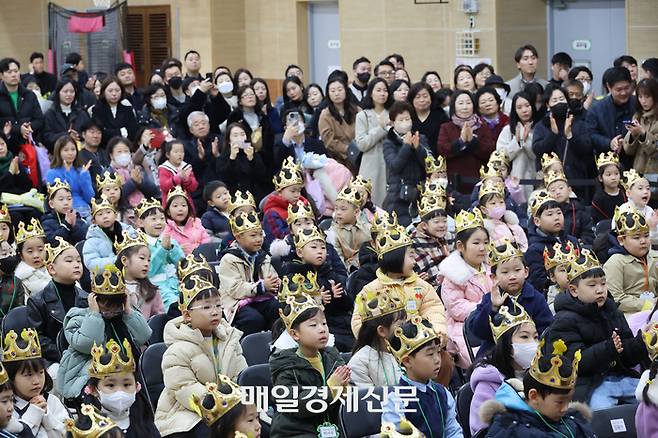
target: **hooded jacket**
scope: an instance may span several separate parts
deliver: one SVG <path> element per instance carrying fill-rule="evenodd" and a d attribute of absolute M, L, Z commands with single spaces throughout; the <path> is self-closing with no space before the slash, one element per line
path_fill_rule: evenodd
<path fill-rule="evenodd" d="M 162 436 L 190 431 L 202 418 L 191 409 L 190 401 L 192 393 L 201 397 L 205 392 L 205 383 L 216 382 L 216 368 L 213 358 L 213 352 L 201 332 L 183 321 L 183 317 L 178 317 L 168 322 L 164 331 L 164 342 L 168 347 L 162 359 L 162 368 L 165 387 L 159 399 L 155 415 L 155 423 Z M 247 367 L 240 343 L 242 332 L 222 320 L 212 335 L 218 339 L 218 365 L 221 373 L 235 381 L 239 373 Z"/>
<path fill-rule="evenodd" d="M 161 239 L 150 236 L 146 236 L 151 256 L 150 268 L 148 275 L 149 280 L 159 288 L 164 307 L 167 308 L 173 303 L 178 301 L 178 286 L 179 282 L 176 271 L 178 263 L 185 255 L 179 244 L 173 238 L 171 241 L 171 249 L 165 249 L 162 245 Z"/>
<path fill-rule="evenodd" d="M 495 243 L 503 239 L 509 239 L 516 242 L 523 252 L 528 249 L 528 240 L 525 232 L 519 224 L 519 218 L 513 211 L 507 210 L 502 219 L 496 219 L 488 218 L 484 220 L 485 227 L 489 234 L 490 242 Z"/>
<path fill-rule="evenodd" d="M 606 282 L 608 289 L 614 300 L 619 306 L 620 311 L 630 315 L 642 311 L 646 301 L 640 296 L 644 292 L 650 292 L 654 295 L 658 288 L 658 258 L 650 249 L 646 257 L 640 258 L 631 255 L 617 242 L 609 251 L 610 257 L 603 266 L 606 276 Z"/>
<path fill-rule="evenodd" d="M 635 419 L 637 438 L 650 438 L 658 436 L 658 383 L 653 379 L 649 379 L 650 375 L 650 371 L 646 369 L 640 377 L 640 381 L 636 389 L 636 398 L 640 403 L 636 412 Z M 647 392 L 647 397 L 650 403 L 645 402 L 643 395 L 644 390 L 646 385 L 649 385 Z"/>
<path fill-rule="evenodd" d="M 577 239 L 563 231 L 558 237 L 546 234 L 540 229 L 536 227 L 532 221 L 529 221 L 528 233 L 529 237 L 529 242 L 528 249 L 525 253 L 525 260 L 529 270 L 527 281 L 531 283 L 537 290 L 542 291 L 546 289 L 548 278 L 548 274 L 544 265 L 544 250 L 548 247 L 552 248 L 554 244 L 562 241 L 569 240 L 574 244 L 576 248 L 581 248 Z"/>
<path fill-rule="evenodd" d="M 345 364 L 337 350 L 331 346 L 320 351 L 325 376 L 325 380 L 318 370 L 313 367 L 309 361 L 298 355 L 295 348 L 278 351 L 271 356 L 269 361 L 273 385 L 277 386 L 296 387 L 297 394 L 292 391 L 291 397 L 296 395 L 297 407 L 294 412 L 286 413 L 276 412 L 272 421 L 270 433 L 270 438 L 285 438 L 292 437 L 317 438 L 318 434 L 317 427 L 328 420 L 335 425 L 339 425 L 338 410 L 340 403 L 330 403 L 332 399 L 331 391 L 322 392 L 309 389 L 309 387 L 322 387 L 337 367 Z M 322 413 L 314 413 L 309 411 L 307 404 L 309 397 L 315 400 L 324 399 L 329 405 L 327 410 Z"/>
<path fill-rule="evenodd" d="M 487 424 L 483 423 L 479 415 L 481 406 L 488 400 L 493 400 L 497 391 L 505 380 L 505 377 L 495 366 L 487 364 L 487 365 L 475 367 L 471 375 L 469 384 L 473 392 L 473 396 L 471 400 L 469 415 L 469 422 L 471 434 L 474 435 L 482 429 L 486 428 Z"/>
<path fill-rule="evenodd" d="M 192 251 L 202 244 L 210 242 L 210 238 L 202 224 L 200 219 L 192 216 L 190 216 L 182 227 L 178 225 L 174 220 L 167 219 L 164 233 L 169 234 L 173 240 L 177 241 L 186 255 L 192 253 Z"/>

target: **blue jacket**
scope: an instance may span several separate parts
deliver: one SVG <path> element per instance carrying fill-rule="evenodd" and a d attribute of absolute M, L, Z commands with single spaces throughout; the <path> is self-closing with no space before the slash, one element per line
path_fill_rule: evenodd
<path fill-rule="evenodd" d="M 627 130 L 622 122 L 626 120 L 631 120 L 635 114 L 636 100 L 634 96 L 631 96 L 628 102 L 623 106 L 619 107 L 614 104 L 612 97 L 610 95 L 597 102 L 587 111 L 586 122 L 595 154 L 610 151 L 609 145 L 612 138 L 618 135 L 625 136 Z"/>
<path fill-rule="evenodd" d="M 95 194 L 91 179 L 91 174 L 87 171 L 81 172 L 80 169 L 72 168 L 67 171 L 62 167 L 52 168 L 46 173 L 46 179 L 48 184 L 52 184 L 56 178 L 68 182 L 71 188 L 73 200 L 73 207 L 77 209 L 81 208 L 87 210 L 90 208 L 91 199 L 94 198 Z"/>
<path fill-rule="evenodd" d="M 155 285 L 158 286 L 165 308 L 167 308 L 173 303 L 178 301 L 178 280 L 176 268 L 179 261 L 186 256 L 179 244 L 174 240 L 171 241 L 172 247 L 168 250 L 163 247 L 160 238 L 154 240 L 151 236 L 147 236 L 151 258 L 150 269 L 148 275 L 149 280 Z"/>
<path fill-rule="evenodd" d="M 76 214 L 76 222 L 74 226 L 72 226 L 62 217 L 55 211 L 51 210 L 42 216 L 40 220 L 48 241 L 54 241 L 57 236 L 61 237 L 72 245 L 73 245 L 85 239 L 89 224 L 82 219 L 79 213 Z"/>
<path fill-rule="evenodd" d="M 565 239 L 572 241 L 577 248 L 581 248 L 579 242 L 574 236 L 568 235 L 563 231 L 559 239 L 557 237 L 548 235 L 536 228 L 535 224 L 529 221 L 528 230 L 528 240 L 529 244 L 528 249 L 525 254 L 525 260 L 529 270 L 529 275 L 527 279 L 537 290 L 543 291 L 547 289 L 548 274 L 544 266 L 544 259 L 543 255 L 545 247 L 551 247 L 556 243 Z"/>
<path fill-rule="evenodd" d="M 212 236 L 223 238 L 230 230 L 229 221 L 228 217 L 213 207 L 209 207 L 207 211 L 201 216 L 201 222 L 203 226 L 208 232 Z"/>
<path fill-rule="evenodd" d="M 543 294 L 534 288 L 530 282 L 526 281 L 520 293 L 516 299 L 519 304 L 523 306 L 536 325 L 537 331 L 540 335 L 553 321 L 554 317 Z M 494 342 L 489 323 L 489 317 L 493 315 L 491 299 L 491 293 L 487 293 L 483 297 L 481 301 L 476 308 L 467 319 L 468 331 L 483 341 L 482 345 L 478 353 L 478 357 L 482 356 L 490 349 L 494 346 Z M 514 306 L 510 297 L 505 304 L 508 306 Z"/>
<path fill-rule="evenodd" d="M 103 269 L 107 265 L 114 264 L 116 260 L 116 256 L 113 245 L 114 244 L 102 229 L 97 224 L 92 224 L 88 229 L 85 242 L 83 246 L 83 252 L 82 257 L 85 265 L 90 272 L 96 272 Z M 131 226 L 118 222 L 121 226 L 120 230 L 126 230 L 133 235 L 135 231 Z"/>

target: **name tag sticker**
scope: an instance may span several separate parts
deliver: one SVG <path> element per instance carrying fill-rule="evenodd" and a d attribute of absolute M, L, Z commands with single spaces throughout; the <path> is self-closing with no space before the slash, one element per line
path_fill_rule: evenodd
<path fill-rule="evenodd" d="M 412 312 L 416 312 L 417 310 L 417 305 L 416 300 L 412 299 L 407 301 L 406 310 Z"/>
<path fill-rule="evenodd" d="M 619 433 L 626 432 L 627 430 L 624 419 L 620 418 L 618 419 L 614 419 L 610 420 L 610 422 L 612 429 L 613 433 Z"/>

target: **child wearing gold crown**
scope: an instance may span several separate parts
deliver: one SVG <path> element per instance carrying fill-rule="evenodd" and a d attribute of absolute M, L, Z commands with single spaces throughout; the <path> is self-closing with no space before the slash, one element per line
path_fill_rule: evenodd
<path fill-rule="evenodd" d="M 0 361 L 0 436 L 8 438 L 18 437 L 21 438 L 35 438 L 31 430 L 30 426 L 20 421 L 13 417 L 14 403 L 14 396 L 13 385 L 4 367 Z"/>
<path fill-rule="evenodd" d="M 551 284 L 548 289 L 546 298 L 552 313 L 555 314 L 554 305 L 554 300 L 559 294 L 567 291 L 569 282 L 567 275 L 567 266 L 578 257 L 579 250 L 570 240 L 563 243 L 556 243 L 551 247 L 546 247 L 544 251 L 544 266 L 547 272 Z"/>
<path fill-rule="evenodd" d="M 526 234 L 519 224 L 519 219 L 515 212 L 508 208 L 505 201 L 505 186 L 499 182 L 488 180 L 480 187 L 479 195 L 478 206 L 484 217 L 484 226 L 488 232 L 491 241 L 495 242 L 505 238 L 511 239 L 516 241 L 524 251 L 527 250 L 528 242 Z"/>
<path fill-rule="evenodd" d="M 441 369 L 444 365 L 442 351 L 444 340 L 443 335 L 436 333 L 427 319 L 415 315 L 395 329 L 387 341 L 388 348 L 404 371 L 396 386 L 401 387 L 415 387 L 417 401 L 400 400 L 395 392 L 390 392 L 383 406 L 382 422 L 392 423 L 399 427 L 404 418 L 410 422 L 427 437 L 463 438 L 463 431 L 456 418 L 456 406 L 455 401 L 446 387 L 436 382 Z"/>
<path fill-rule="evenodd" d="M 83 404 L 80 410 L 80 414 L 76 420 L 70 419 L 65 422 L 66 432 L 67 430 L 66 438 L 124 438 L 124 433 L 113 420 L 97 411 L 93 405 L 87 404 Z"/>
<path fill-rule="evenodd" d="M 177 434 L 187 434 L 187 436 L 207 436 L 207 428 L 196 411 L 193 397 L 200 399 L 204 397 L 205 390 L 204 385 L 208 383 L 220 384 L 222 375 L 235 381 L 240 372 L 247 367 L 240 344 L 242 332 L 230 326 L 222 316 L 222 305 L 219 291 L 210 283 L 197 275 L 193 275 L 181 284 L 179 305 L 182 315 L 172 320 L 165 326 L 164 341 L 168 346 L 162 361 L 162 367 L 165 387 L 158 401 L 156 413 L 156 425 L 162 436 Z"/>
<path fill-rule="evenodd" d="M 598 175 L 597 179 L 599 183 L 592 201 L 592 220 L 594 224 L 598 224 L 601 220 L 612 219 L 614 215 L 615 207 L 619 206 L 628 201 L 627 200 L 626 194 L 621 182 L 622 171 L 618 156 L 614 152 L 600 153 L 595 159 Z"/>
<path fill-rule="evenodd" d="M 8 208 L 6 204 L 0 204 L 0 241 L 7 242 L 15 249 L 15 231 L 12 223 L 12 219 Z"/>
<path fill-rule="evenodd" d="M 271 438 L 282 438 L 294 436 L 317 436 L 324 428 L 335 429 L 335 435 L 325 436 L 338 436 L 338 402 L 331 403 L 341 393 L 339 387 L 348 386 L 350 379 L 350 368 L 346 365 L 336 349 L 327 345 L 329 334 L 323 309 L 314 298 L 306 294 L 288 297 L 285 307 L 279 311 L 282 320 L 292 338 L 298 343 L 298 347 L 278 351 L 272 354 L 269 361 L 273 384 L 296 388 L 297 392 L 291 392 L 290 397 L 297 397 L 298 407 L 294 412 L 278 412 L 274 414 L 270 434 Z M 314 399 L 324 400 L 329 405 L 326 411 L 319 413 L 310 412 L 307 403 L 311 393 Z M 330 391 L 320 392 L 317 388 L 328 386 Z"/>
<path fill-rule="evenodd" d="M 546 189 L 559 204 L 563 214 L 564 220 L 564 228 L 568 234 L 577 238 L 584 245 L 591 246 L 594 239 L 593 231 L 594 227 L 589 211 L 584 208 L 584 201 L 577 197 L 571 195 L 572 191 L 568 183 L 566 175 L 563 173 L 549 172 L 544 178 L 544 184 Z"/>
<path fill-rule="evenodd" d="M 88 369 L 89 379 L 84 389 L 83 403 L 93 404 L 101 413 L 114 421 L 127 437 L 159 438 L 160 434 L 156 428 L 154 422 L 153 411 L 136 374 L 136 360 L 128 339 L 123 339 L 120 343 L 111 338 L 105 345 L 94 344 L 91 351 L 92 359 Z"/>
<path fill-rule="evenodd" d="M 150 338 L 151 330 L 141 313 L 132 308 L 122 274 L 116 267 L 109 265 L 92 277 L 92 291 L 88 296 L 88 307 L 82 308 L 75 307 L 67 312 L 63 325 L 64 334 L 68 347 L 63 353 L 57 376 L 57 391 L 66 399 L 79 399 L 82 391 L 89 378 L 87 370 L 91 361 L 91 351 L 94 344 L 106 344 L 111 338 L 118 342 L 128 338 L 133 352 L 138 352 Z"/>
<path fill-rule="evenodd" d="M 87 230 L 89 225 L 82 218 L 79 213 L 73 209 L 72 196 L 71 190 L 69 184 L 56 178 L 53 185 L 48 185 L 47 201 L 49 209 L 40 219 L 45 234 L 48 240 L 52 241 L 56 236 L 60 236 L 73 245 L 85 239 Z"/>
<path fill-rule="evenodd" d="M 621 206 L 623 207 L 627 204 L 633 207 L 641 213 L 647 221 L 650 231 L 650 236 L 652 244 L 658 244 L 658 213 L 653 210 L 648 204 L 651 198 L 651 188 L 648 180 L 634 169 L 623 172 L 622 181 L 622 185 L 629 200 Z"/>
<path fill-rule="evenodd" d="M 636 398 L 640 403 L 635 416 L 636 431 L 639 438 L 646 438 L 658 436 L 658 382 L 656 378 L 658 374 L 658 323 L 652 322 L 642 328 L 642 336 L 646 346 L 651 365 L 642 374 L 638 385 L 635 392 Z"/>
<path fill-rule="evenodd" d="M 578 259 L 571 263 L 567 270 L 569 282 L 569 292 L 557 296 L 555 302 L 555 320 L 548 331 L 548 337 L 563 339 L 571 347 L 582 350 L 582 359 L 574 396 L 576 400 L 587 402 L 593 410 L 606 408 L 633 399 L 638 382 L 638 374 L 633 368 L 639 364 L 646 355 L 646 349 L 640 333 L 636 336 L 631 332 L 624 316 L 608 293 L 605 273 L 594 254 L 587 250 L 582 250 Z"/>
<path fill-rule="evenodd" d="M 486 437 L 501 438 L 513 436 L 589 438 L 596 437 L 589 424 L 592 418 L 592 413 L 585 403 L 571 403 L 580 369 L 581 352 L 560 339 L 549 342 L 544 338 L 540 343 L 528 371 L 523 378 L 523 397 L 509 384 L 504 381 L 496 392 L 495 399 L 485 402 L 480 409 L 480 415 L 484 423 L 490 425 Z"/>
<path fill-rule="evenodd" d="M 46 241 L 45 233 L 38 219 L 32 218 L 28 226 L 23 222 L 19 223 L 16 236 L 17 253 L 21 260 L 16 267 L 14 274 L 23 284 L 27 293 L 26 298 L 42 290 L 47 286 L 51 279 L 44 262 L 45 256 L 44 252 Z"/>
<path fill-rule="evenodd" d="M 53 388 L 53 382 L 50 376 L 46 371 L 47 363 L 42 357 L 37 331 L 31 328 L 21 330 L 20 336 L 15 331 L 11 330 L 5 335 L 2 360 L 14 390 L 14 406 L 13 417 L 30 427 L 35 438 L 60 437 L 64 435 L 64 420 L 69 418 L 66 408 L 58 398 L 50 393 Z"/>

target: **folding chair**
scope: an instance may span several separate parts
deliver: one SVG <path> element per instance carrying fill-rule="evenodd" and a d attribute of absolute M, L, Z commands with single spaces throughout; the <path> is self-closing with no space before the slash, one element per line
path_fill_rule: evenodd
<path fill-rule="evenodd" d="M 272 339 L 272 335 L 270 331 L 264 331 L 257 333 L 253 333 L 246 336 L 241 340 L 241 344 L 244 356 L 249 366 L 261 364 L 269 364 L 270 346 Z"/>
<path fill-rule="evenodd" d="M 635 421 L 635 416 L 638 404 L 625 404 L 601 410 L 593 411 L 593 416 L 591 425 L 593 430 L 599 438 L 628 438 L 637 437 Z"/>
<path fill-rule="evenodd" d="M 475 355 L 474 350 L 473 352 L 474 347 L 478 347 L 482 344 L 482 340 L 477 337 L 470 332 L 467 327 L 468 327 L 469 321 L 473 312 L 467 318 L 463 325 L 463 335 L 468 354 L 470 359 L 472 363 L 475 362 Z"/>
<path fill-rule="evenodd" d="M 164 328 L 168 321 L 168 316 L 166 313 L 154 315 L 148 319 L 148 324 L 152 331 L 151 338 L 150 336 L 149 343 L 150 345 L 163 342 Z"/>
<path fill-rule="evenodd" d="M 456 400 L 456 413 L 457 419 L 462 428 L 463 432 L 464 438 L 471 438 L 469 419 L 470 415 L 470 407 L 473 396 L 473 391 L 469 383 L 467 382 L 457 391 Z"/>
<path fill-rule="evenodd" d="M 139 365 L 140 373 L 145 383 L 148 396 L 152 406 L 155 409 L 164 386 L 162 367 L 163 356 L 168 346 L 163 343 L 158 343 L 149 346 L 142 354 L 139 360 Z"/>
<path fill-rule="evenodd" d="M 3 339 L 8 331 L 13 330 L 20 336 L 20 334 L 23 328 L 29 328 L 28 318 L 27 320 L 28 312 L 28 308 L 25 306 L 19 306 L 11 309 L 6 315 L 2 321 L 2 329 Z"/>
<path fill-rule="evenodd" d="M 215 242 L 211 243 L 205 243 L 200 245 L 192 251 L 194 255 L 202 255 L 206 258 L 207 262 L 215 262 L 219 261 L 220 257 L 220 243 Z"/>
<path fill-rule="evenodd" d="M 340 435 L 349 438 L 355 438 L 378 434 L 381 429 L 381 412 L 370 412 L 369 403 L 374 411 L 378 410 L 381 411 L 381 401 L 383 397 L 383 387 L 378 387 L 374 388 L 350 388 L 358 392 L 358 402 L 357 409 L 352 412 L 348 412 L 345 404 L 341 404 L 339 412 L 339 417 L 344 434 Z M 369 391 L 373 391 L 373 395 L 366 397 Z"/>

